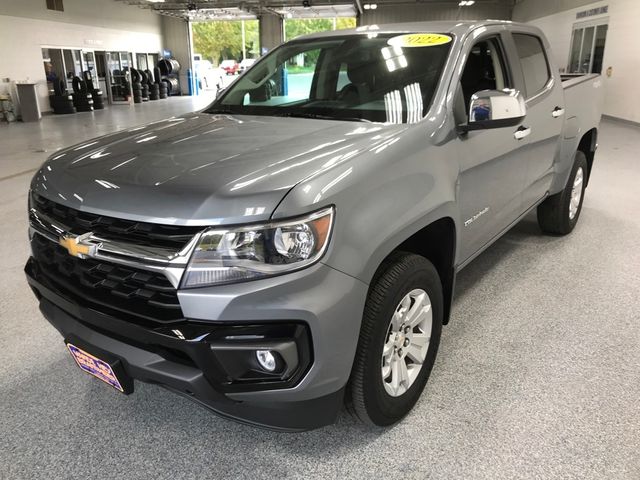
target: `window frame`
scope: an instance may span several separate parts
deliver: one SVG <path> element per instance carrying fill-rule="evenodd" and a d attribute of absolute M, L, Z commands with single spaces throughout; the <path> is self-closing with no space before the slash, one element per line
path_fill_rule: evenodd
<path fill-rule="evenodd" d="M 51 11 L 60 12 L 64 12 L 64 9 L 63 0 L 46 0 L 45 5 L 47 10 Z"/>
<path fill-rule="evenodd" d="M 543 40 L 540 36 L 530 32 L 522 31 L 511 31 L 511 39 L 513 43 L 514 52 L 515 56 L 514 61 L 518 62 L 522 75 L 522 86 L 524 90 L 526 102 L 528 102 L 547 92 L 554 80 L 554 78 L 549 59 L 547 49 Z M 548 78 L 541 88 L 533 93 L 529 93 L 526 81 L 526 76 L 523 67 L 521 58 L 518 51 L 516 39 L 517 35 L 532 37 L 537 40 L 541 48 L 546 65 Z"/>
<path fill-rule="evenodd" d="M 508 49 L 508 45 L 504 35 L 505 31 L 493 31 L 481 36 L 474 40 L 466 53 L 464 60 L 460 66 L 455 68 L 459 73 L 456 82 L 454 101 L 454 106 L 459 100 L 455 97 L 458 95 L 463 95 L 462 102 L 466 105 L 463 92 L 461 86 L 461 79 L 469 57 L 474 47 L 480 43 L 495 40 L 503 69 L 505 88 L 515 89 L 519 82 L 512 68 L 512 63 L 511 54 Z M 469 112 L 465 110 L 464 114 L 467 121 Z"/>
<path fill-rule="evenodd" d="M 587 28 L 594 27 L 594 33 L 590 50 L 590 61 L 588 71 L 590 74 L 594 64 L 594 56 L 598 31 L 598 27 L 607 26 L 607 36 L 609 32 L 609 16 L 604 17 L 592 20 L 577 22 L 572 25 L 568 56 L 566 66 L 566 73 L 580 73 L 578 72 L 572 72 L 571 65 L 572 53 L 571 49 L 573 44 L 574 37 L 578 31 L 582 31 L 580 50 L 578 54 L 578 62 L 581 59 L 584 51 L 584 33 Z M 605 37 L 605 49 L 606 47 L 606 35 Z"/>

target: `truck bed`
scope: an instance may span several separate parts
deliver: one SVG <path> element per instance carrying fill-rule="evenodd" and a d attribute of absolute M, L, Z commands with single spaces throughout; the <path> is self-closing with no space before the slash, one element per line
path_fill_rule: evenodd
<path fill-rule="evenodd" d="M 599 123 L 603 105 L 604 95 L 604 91 L 602 79 L 599 74 L 562 74 L 561 77 L 564 91 L 565 105 L 565 121 L 564 134 L 565 138 L 573 138 L 590 130 L 597 127 Z"/>

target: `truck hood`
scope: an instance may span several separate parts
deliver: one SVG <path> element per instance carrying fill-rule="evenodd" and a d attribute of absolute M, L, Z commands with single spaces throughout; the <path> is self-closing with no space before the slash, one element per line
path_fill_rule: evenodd
<path fill-rule="evenodd" d="M 31 189 L 51 200 L 80 210 L 127 219 L 179 225 L 207 225 L 242 223 L 267 220 L 281 200 L 297 183 L 351 159 L 363 151 L 377 148 L 406 127 L 340 121 L 252 116 L 215 115 L 195 113 L 158 122 L 101 137 L 58 152 L 47 161 L 34 177 Z"/>

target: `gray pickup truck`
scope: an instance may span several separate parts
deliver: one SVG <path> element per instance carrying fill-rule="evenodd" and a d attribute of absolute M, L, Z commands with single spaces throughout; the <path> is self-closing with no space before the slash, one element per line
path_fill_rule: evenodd
<path fill-rule="evenodd" d="M 31 255 L 25 271 L 45 317 L 61 334 L 78 367 L 127 394 L 136 380 L 162 385 L 234 420 L 281 430 L 305 430 L 333 423 L 343 404 L 363 422 L 384 427 L 398 421 L 410 411 L 422 392 L 435 361 L 443 324 L 449 322 L 456 273 L 534 208 L 542 231 L 556 235 L 569 234 L 577 223 L 594 159 L 602 95 L 600 76 L 590 75 L 562 79 L 551 59 L 548 42 L 539 29 L 510 22 L 484 21 L 401 24 L 364 27 L 297 38 L 272 51 L 236 80 L 206 110 L 107 135 L 54 153 L 34 176 L 29 197 Z"/>

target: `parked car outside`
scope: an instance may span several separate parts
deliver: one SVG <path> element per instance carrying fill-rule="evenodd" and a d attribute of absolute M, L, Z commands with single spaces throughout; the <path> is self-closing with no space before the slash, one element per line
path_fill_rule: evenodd
<path fill-rule="evenodd" d="M 239 68 L 239 64 L 234 60 L 223 60 L 220 64 L 220 68 L 225 71 L 227 75 L 234 75 L 238 73 Z"/>
<path fill-rule="evenodd" d="M 199 89 L 207 91 L 217 91 L 225 87 L 224 86 L 223 79 L 226 74 L 224 70 L 218 67 L 214 67 L 210 61 L 206 60 L 194 60 L 194 69 L 196 73 L 199 84 Z"/>
<path fill-rule="evenodd" d="M 256 59 L 249 58 L 245 58 L 240 62 L 239 67 L 240 72 L 243 72 L 250 68 L 256 61 Z"/>

